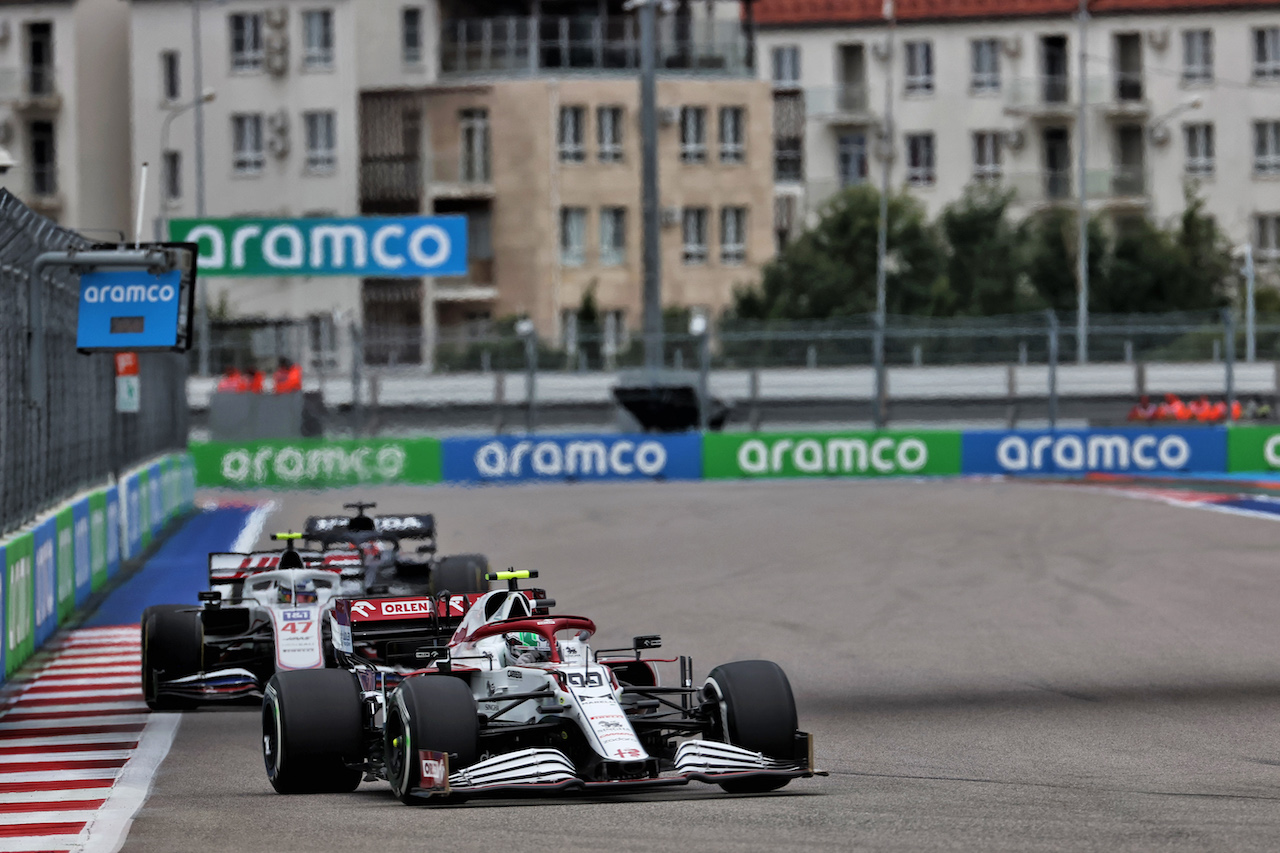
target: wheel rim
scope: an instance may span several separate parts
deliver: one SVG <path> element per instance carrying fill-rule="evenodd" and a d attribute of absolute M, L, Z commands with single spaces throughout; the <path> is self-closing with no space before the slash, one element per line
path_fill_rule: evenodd
<path fill-rule="evenodd" d="M 402 796 L 408 793 L 411 787 L 411 779 L 412 763 L 409 759 L 411 752 L 410 738 L 400 710 L 396 709 L 388 723 L 387 736 L 388 743 L 387 758 L 387 776 L 397 794 Z"/>
<path fill-rule="evenodd" d="M 708 678 L 706 684 L 711 687 L 717 700 L 719 716 L 720 732 L 724 743 L 732 743 L 729 730 L 729 716 L 727 704 L 725 700 L 723 692 L 716 681 L 712 678 Z"/>
<path fill-rule="evenodd" d="M 274 696 L 264 707 L 263 732 L 264 760 L 268 777 L 274 779 L 279 776 L 281 762 L 280 745 L 282 741 L 281 717 Z"/>

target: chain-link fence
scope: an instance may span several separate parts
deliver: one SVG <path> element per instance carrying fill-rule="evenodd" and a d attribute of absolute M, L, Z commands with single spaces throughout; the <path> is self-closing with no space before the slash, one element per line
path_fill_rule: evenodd
<path fill-rule="evenodd" d="M 90 247 L 90 241 L 32 212 L 7 191 L 0 191 L 0 402 L 0 531 L 12 530 L 55 503 L 146 458 L 187 445 L 188 419 L 185 386 L 186 364 L 181 356 L 165 353 L 143 354 L 140 359 L 140 412 L 116 413 L 113 357 L 109 354 L 79 354 L 76 349 L 78 278 L 66 269 L 46 271 L 33 289 L 32 265 L 39 253 Z M 37 400 L 30 385 L 32 299 L 38 299 L 45 340 L 45 399 Z"/>

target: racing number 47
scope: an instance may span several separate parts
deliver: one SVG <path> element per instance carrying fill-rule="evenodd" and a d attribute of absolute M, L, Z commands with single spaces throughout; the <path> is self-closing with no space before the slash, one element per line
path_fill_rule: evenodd
<path fill-rule="evenodd" d="M 312 621 L 305 621 L 303 622 L 288 622 L 281 626 L 281 631 L 285 633 L 304 634 L 308 633 L 313 623 Z"/>

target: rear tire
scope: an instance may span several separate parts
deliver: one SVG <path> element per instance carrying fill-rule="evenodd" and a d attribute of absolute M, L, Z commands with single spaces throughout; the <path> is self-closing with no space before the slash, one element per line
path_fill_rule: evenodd
<path fill-rule="evenodd" d="M 354 674 L 343 670 L 321 669 L 279 672 L 272 676 L 264 694 L 262 716 L 264 765 L 273 788 L 280 794 L 315 793 L 343 793 L 355 790 L 362 778 L 362 771 L 346 766 L 364 761 L 362 707 L 359 689 Z"/>
<path fill-rule="evenodd" d="M 710 673 L 703 689 L 708 698 L 717 700 L 720 734 L 725 742 L 775 758 L 789 758 L 794 750 L 794 738 L 799 724 L 793 694 L 788 680 L 782 669 L 772 661 L 754 660 L 729 663 L 715 667 Z M 760 793 L 784 787 L 791 779 L 765 777 L 720 781 L 719 786 L 729 793 Z"/>
<path fill-rule="evenodd" d="M 141 666 L 144 700 L 153 711 L 165 711 L 191 709 L 198 705 L 197 700 L 158 695 L 156 689 L 159 678 L 171 680 L 203 671 L 204 637 L 200 611 L 184 605 L 158 605 L 145 609 L 141 622 L 141 639 L 142 647 Z"/>
<path fill-rule="evenodd" d="M 467 683 L 461 679 L 447 676 L 419 676 L 406 678 L 392 695 L 388 704 L 385 737 L 386 774 L 395 795 L 402 803 L 409 805 L 424 802 L 410 793 L 420 785 L 420 768 L 417 751 L 425 749 L 450 754 L 449 767 L 451 772 L 475 763 L 478 753 L 479 723 L 476 702 Z M 462 802 L 466 797 L 456 795 L 445 798 L 445 802 Z"/>
<path fill-rule="evenodd" d="M 489 592 L 489 585 L 485 578 L 488 567 L 487 557 L 479 554 L 463 554 L 443 557 L 432 571 L 431 584 L 432 595 L 446 590 L 453 594 L 480 593 Z"/>

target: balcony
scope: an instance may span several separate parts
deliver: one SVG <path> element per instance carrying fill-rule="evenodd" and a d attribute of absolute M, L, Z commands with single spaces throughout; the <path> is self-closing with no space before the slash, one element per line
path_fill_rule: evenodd
<path fill-rule="evenodd" d="M 1033 77 L 1012 78 L 1005 88 L 1006 93 L 1005 112 L 1044 121 L 1066 121 L 1074 118 L 1079 106 L 1080 81 L 1076 76 L 1056 75 L 1041 75 Z M 1085 80 L 1087 100 L 1091 103 L 1098 104 L 1110 99 L 1111 78 L 1091 77 Z"/>
<path fill-rule="evenodd" d="M 482 76 L 529 76 L 572 73 L 595 74 L 611 71 L 632 74 L 640 69 L 639 30 L 634 16 L 603 19 L 592 16 L 563 17 L 507 17 L 444 21 L 440 32 L 441 75 L 442 79 Z M 659 26 L 657 45 L 657 66 L 659 71 L 726 76 L 751 76 L 750 42 L 736 21 L 696 22 L 687 38 L 678 39 L 669 16 Z"/>
<path fill-rule="evenodd" d="M 805 105 L 810 117 L 834 126 L 845 125 L 861 125 L 879 123 L 879 118 L 871 111 L 868 91 L 865 84 L 845 84 L 833 87 L 813 87 L 805 89 Z"/>
<path fill-rule="evenodd" d="M 438 301 L 454 301 L 458 302 L 477 301 L 494 301 L 498 296 L 494 276 L 494 259 L 490 258 L 468 258 L 468 275 L 455 277 L 440 277 L 435 280 L 434 299 Z"/>
<path fill-rule="evenodd" d="M 1110 79 L 1105 98 L 1099 105 L 1100 110 L 1109 117 L 1119 119 L 1142 119 L 1150 115 L 1151 104 L 1147 96 L 1147 90 L 1141 72 L 1131 73 L 1118 72 Z"/>
<path fill-rule="evenodd" d="M 13 68 L 0 70 L 0 102 L 10 104 L 16 112 L 30 115 L 35 114 L 47 115 L 60 111 L 62 104 L 62 99 L 56 84 L 56 67 L 49 65 L 33 65 L 22 69 Z"/>
<path fill-rule="evenodd" d="M 1098 202 L 1108 209 L 1145 208 L 1149 202 L 1149 179 L 1145 168 L 1140 166 L 1121 166 L 1104 169 L 1086 170 L 1086 201 Z M 1076 203 L 1076 171 L 1071 169 L 1013 173 L 1006 176 L 1005 184 L 1013 190 L 1018 204 L 1033 208 Z"/>
<path fill-rule="evenodd" d="M 465 199 L 472 198 L 493 198 L 494 192 L 487 162 L 439 158 L 427 160 L 411 155 L 372 155 L 362 158 L 360 178 L 360 197 L 363 204 L 381 204 L 416 203 L 420 206 L 424 197 Z"/>
<path fill-rule="evenodd" d="M 58 171 L 56 165 L 34 165 L 28 172 L 29 181 L 25 201 L 29 207 L 38 213 L 54 218 L 62 212 L 64 205 L 64 200 L 59 190 Z"/>

